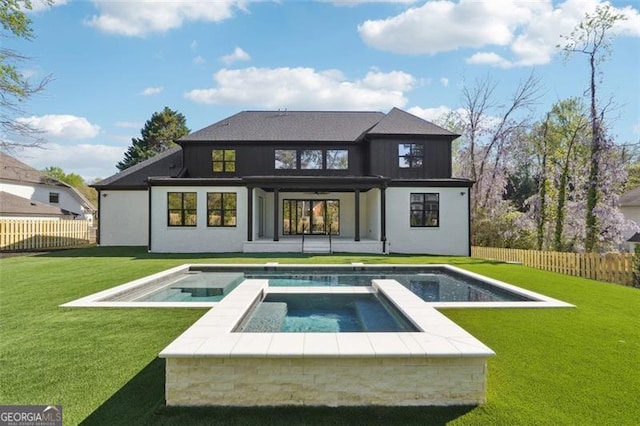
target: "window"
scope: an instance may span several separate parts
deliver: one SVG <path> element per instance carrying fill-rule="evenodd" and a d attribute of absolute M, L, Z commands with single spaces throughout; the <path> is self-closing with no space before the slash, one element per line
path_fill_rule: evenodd
<path fill-rule="evenodd" d="M 212 150 L 212 154 L 213 172 L 235 172 L 236 168 L 236 163 L 235 165 L 236 157 L 236 151 L 234 150 L 224 149 L 226 150 Z"/>
<path fill-rule="evenodd" d="M 275 150 L 275 169 L 297 169 L 297 150 Z"/>
<path fill-rule="evenodd" d="M 54 192 L 50 192 L 49 195 L 49 203 L 54 204 L 58 204 L 59 202 L 59 193 Z"/>
<path fill-rule="evenodd" d="M 333 170 L 348 170 L 348 150 L 326 150 L 326 169 Z"/>
<path fill-rule="evenodd" d="M 323 151 L 321 150 L 303 150 L 300 157 L 301 169 L 305 169 L 309 170 L 314 169 L 322 169 Z"/>
<path fill-rule="evenodd" d="M 197 224 L 197 193 L 193 192 L 168 192 L 168 226 L 191 226 L 195 227 Z"/>
<path fill-rule="evenodd" d="M 237 205 L 237 193 L 207 193 L 207 226 L 212 227 L 235 227 L 237 223 L 236 205 Z"/>
<path fill-rule="evenodd" d="M 404 144 L 398 144 L 399 166 L 401 168 L 418 168 L 422 167 L 423 161 L 424 152 L 424 148 L 422 144 L 412 143 L 408 143 Z"/>
<path fill-rule="evenodd" d="M 435 193 L 410 193 L 410 227 L 439 227 L 439 194 Z"/>

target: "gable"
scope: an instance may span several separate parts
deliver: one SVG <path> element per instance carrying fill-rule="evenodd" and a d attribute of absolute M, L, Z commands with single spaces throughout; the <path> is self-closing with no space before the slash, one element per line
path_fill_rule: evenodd
<path fill-rule="evenodd" d="M 184 173 L 182 161 L 182 150 L 180 146 L 175 146 L 149 159 L 139 163 L 90 186 L 99 189 L 107 188 L 112 189 L 146 189 L 147 185 L 147 181 L 149 177 L 179 177 Z"/>
<path fill-rule="evenodd" d="M 367 132 L 368 135 L 383 135 L 387 136 L 404 135 L 437 136 L 445 136 L 452 139 L 460 136 L 432 123 L 407 112 L 394 107 L 383 119 Z"/>

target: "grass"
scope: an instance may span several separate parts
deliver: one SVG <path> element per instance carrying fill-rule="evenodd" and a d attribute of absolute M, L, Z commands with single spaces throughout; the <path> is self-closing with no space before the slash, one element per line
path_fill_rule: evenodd
<path fill-rule="evenodd" d="M 142 248 L 91 248 L 0 259 L 0 404 L 62 404 L 65 424 L 229 424 L 384 425 L 388 424 L 521 425 L 537 424 L 636 425 L 640 416 L 640 290 L 536 270 L 521 266 L 463 258 L 408 256 L 324 256 L 288 255 L 277 258 L 267 255 L 171 255 L 149 254 Z M 284 263 L 342 263 L 356 261 L 368 263 L 449 263 L 575 304 L 576 309 L 459 309 L 442 311 L 498 353 L 489 361 L 487 403 L 479 407 L 337 408 L 286 407 L 282 408 L 169 408 L 164 406 L 164 364 L 156 354 L 205 312 L 200 309 L 60 309 L 59 304 L 183 263 L 244 263 L 268 261 Z"/>

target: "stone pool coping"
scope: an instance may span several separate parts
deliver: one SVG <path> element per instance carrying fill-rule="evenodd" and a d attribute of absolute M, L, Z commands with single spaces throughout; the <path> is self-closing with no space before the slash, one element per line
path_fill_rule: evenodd
<path fill-rule="evenodd" d="M 434 308 L 426 306 L 425 302 L 395 280 L 373 280 L 372 287 L 276 288 L 268 288 L 268 280 L 258 279 L 247 279 L 158 354 L 162 358 L 205 358 L 268 357 L 298 358 L 389 357 L 471 357 L 486 358 L 495 354 L 492 350 Z M 388 332 L 338 333 L 255 333 L 233 332 L 233 330 L 251 308 L 268 293 L 365 293 L 377 291 L 383 293 L 421 331 L 393 333 Z"/>
<path fill-rule="evenodd" d="M 124 293 L 136 291 L 141 286 L 149 286 L 176 278 L 189 271 L 192 267 L 203 268 L 215 268 L 242 267 L 271 269 L 276 268 L 330 268 L 354 270 L 365 268 L 372 270 L 386 268 L 405 268 L 405 269 L 430 267 L 446 269 L 472 278 L 480 280 L 512 292 L 534 299 L 533 301 L 501 302 L 426 302 L 421 300 L 423 306 L 437 308 L 546 308 L 575 307 L 573 305 L 497 280 L 447 264 L 366 264 L 359 262 L 348 264 L 279 264 L 275 262 L 268 262 L 264 264 L 185 264 L 154 274 L 60 305 L 62 307 L 97 307 L 120 308 L 210 308 L 216 306 L 221 302 L 152 302 L 130 301 L 114 301 L 104 300 Z M 330 287 L 322 287 L 324 292 L 331 292 Z M 275 286 L 271 291 L 278 291 Z"/>

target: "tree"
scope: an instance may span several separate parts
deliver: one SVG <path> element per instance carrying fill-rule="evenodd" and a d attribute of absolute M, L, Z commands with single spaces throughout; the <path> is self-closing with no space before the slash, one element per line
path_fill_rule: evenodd
<path fill-rule="evenodd" d="M 586 215 L 586 228 L 585 248 L 588 252 L 596 249 L 598 233 L 598 224 L 596 211 L 600 195 L 598 191 L 601 155 L 605 140 L 604 129 L 602 121 L 604 111 L 599 109 L 597 94 L 598 82 L 596 76 L 599 72 L 599 65 L 607 59 L 611 52 L 611 46 L 612 30 L 618 21 L 625 20 L 626 16 L 614 12 L 609 4 L 602 6 L 597 6 L 594 14 L 586 13 L 584 18 L 568 36 L 562 36 L 567 41 L 563 48 L 567 58 L 576 52 L 587 55 L 590 73 L 589 93 L 590 97 L 591 150 L 591 162 L 589 173 Z"/>
<path fill-rule="evenodd" d="M 457 154 L 455 168 L 460 176 L 469 178 L 475 182 L 472 198 L 471 212 L 472 216 L 472 239 L 481 231 L 484 224 L 500 220 L 507 212 L 510 216 L 509 223 L 517 223 L 521 213 L 515 210 L 513 206 L 503 206 L 502 204 L 511 202 L 504 199 L 509 181 L 508 177 L 514 165 L 510 154 L 519 151 L 514 147 L 525 142 L 523 136 L 529 125 L 529 110 L 537 101 L 540 84 L 540 79 L 531 73 L 515 90 L 506 103 L 496 97 L 495 91 L 498 85 L 488 77 L 476 81 L 473 86 L 464 86 L 462 96 L 463 105 L 453 127 L 458 132 L 462 134 L 459 150 Z M 474 239 L 474 245 L 479 240 Z"/>
<path fill-rule="evenodd" d="M 32 147 L 41 145 L 45 141 L 39 136 L 42 131 L 16 119 L 20 115 L 24 113 L 22 106 L 27 100 L 44 89 L 51 79 L 51 75 L 45 76 L 41 81 L 32 82 L 19 71 L 19 65 L 30 58 L 0 44 L 0 147 L 7 149 L 19 147 Z M 31 21 L 24 11 L 32 9 L 32 2 L 28 0 L 3 0 L 0 4 L 0 39 L 15 37 L 27 40 L 32 40 L 34 36 L 31 26 Z M 50 4 L 52 0 L 43 0 Z"/>
<path fill-rule="evenodd" d="M 176 140 L 190 132 L 186 125 L 186 119 L 182 114 L 167 107 L 160 112 L 155 112 L 141 130 L 141 138 L 132 138 L 132 144 L 125 153 L 124 159 L 115 166 L 122 171 L 138 163 L 154 156 L 174 146 Z"/>

